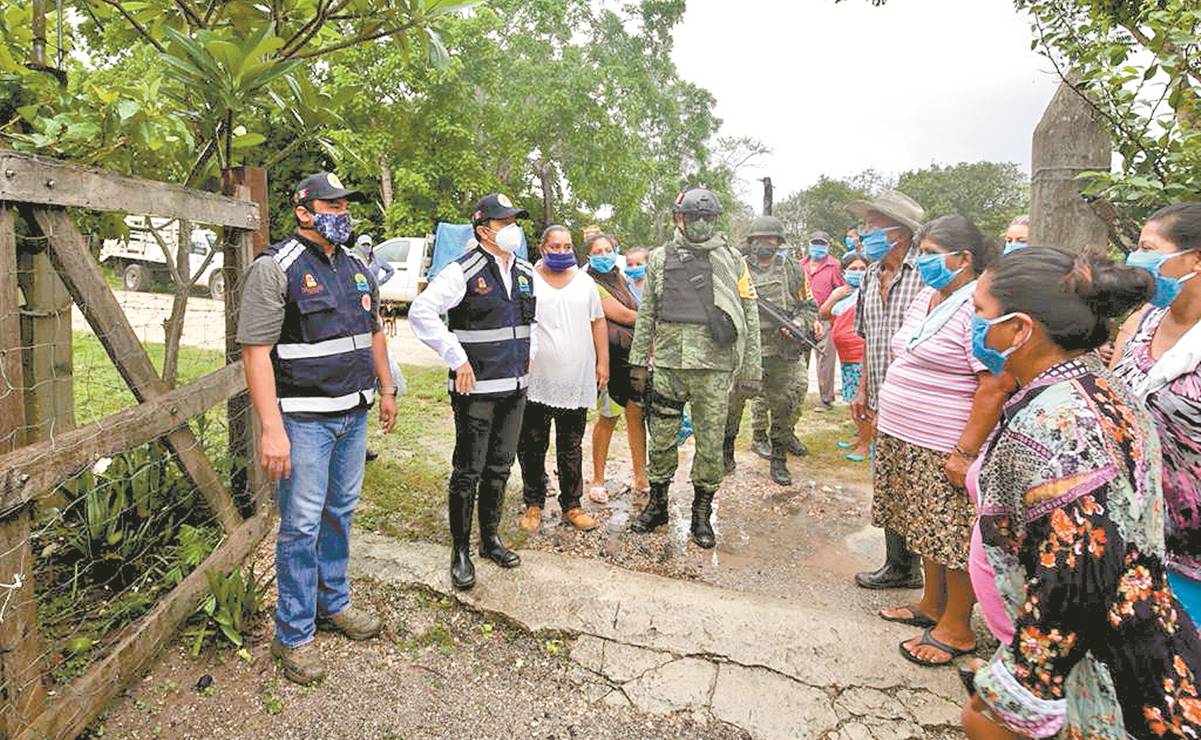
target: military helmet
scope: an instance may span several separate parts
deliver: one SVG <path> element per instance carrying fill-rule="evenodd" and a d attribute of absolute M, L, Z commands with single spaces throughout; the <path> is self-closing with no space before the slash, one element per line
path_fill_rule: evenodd
<path fill-rule="evenodd" d="M 748 238 L 759 237 L 774 237 L 784 240 L 785 236 L 783 224 L 778 218 L 770 215 L 764 215 L 755 217 L 751 224 L 750 230 L 748 234 Z"/>
<path fill-rule="evenodd" d="M 705 188 L 699 187 L 694 187 L 683 190 L 677 195 L 673 208 L 673 214 L 696 215 L 707 215 L 715 217 L 720 214 L 722 210 L 720 201 L 715 193 Z"/>

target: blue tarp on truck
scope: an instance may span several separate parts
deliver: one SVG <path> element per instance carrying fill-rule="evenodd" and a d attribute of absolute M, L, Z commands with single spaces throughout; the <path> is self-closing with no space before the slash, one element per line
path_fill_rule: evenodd
<path fill-rule="evenodd" d="M 474 237 L 472 224 L 454 224 L 439 222 L 436 227 L 433 251 L 430 267 L 427 276 L 427 280 L 432 280 L 443 267 L 464 254 L 469 240 Z M 523 230 L 522 244 L 517 251 L 518 256 L 528 260 L 528 248 Z"/>

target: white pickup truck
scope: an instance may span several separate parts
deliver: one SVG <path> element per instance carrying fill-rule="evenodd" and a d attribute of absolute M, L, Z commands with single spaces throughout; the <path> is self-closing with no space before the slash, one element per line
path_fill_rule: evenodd
<path fill-rule="evenodd" d="M 126 289 L 134 291 L 146 290 L 155 282 L 171 283 L 171 276 L 161 246 L 148 229 L 153 228 L 168 248 L 174 250 L 178 240 L 178 225 L 174 220 L 128 216 L 125 221 L 130 230 L 129 239 L 110 239 L 104 241 L 99 257 L 100 262 L 109 265 L 121 276 Z M 188 274 L 196 278 L 196 286 L 207 289 L 213 299 L 220 300 L 224 297 L 223 256 L 214 231 L 195 227 L 191 233 Z M 210 252 L 215 252 L 210 260 L 205 261 Z"/>
<path fill-rule="evenodd" d="M 374 249 L 376 255 L 380 260 L 388 263 L 395 271 L 392 278 L 380 286 L 380 300 L 387 307 L 397 309 L 412 303 L 418 294 L 427 285 L 426 273 L 430 263 L 432 247 L 432 239 L 428 237 L 394 237 L 377 244 Z"/>

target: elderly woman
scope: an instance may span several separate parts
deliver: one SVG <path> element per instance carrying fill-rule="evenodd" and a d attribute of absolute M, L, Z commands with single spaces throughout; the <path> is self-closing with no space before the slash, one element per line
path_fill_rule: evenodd
<path fill-rule="evenodd" d="M 1128 264 L 1147 270 L 1157 282 L 1150 306 L 1132 316 L 1123 329 L 1114 363 L 1115 373 L 1133 389 L 1150 411 L 1163 447 L 1163 489 L 1166 508 L 1166 544 L 1168 552 L 1169 579 L 1176 594 L 1195 621 L 1201 620 L 1201 280 L 1194 279 L 1201 270 L 1201 202 L 1170 206 L 1155 213 L 1142 229 L 1138 251 L 1129 256 Z"/>
<path fill-rule="evenodd" d="M 926 225 L 918 235 L 917 269 L 925 287 L 915 298 L 893 340 L 893 359 L 880 392 L 874 485 L 877 490 L 874 523 L 903 535 L 909 548 L 922 557 L 926 584 L 920 602 L 879 612 L 883 619 L 925 628 L 924 633 L 900 645 L 901 656 L 923 666 L 942 666 L 977 647 L 970 621 L 974 598 L 966 565 L 975 512 L 964 488 L 966 471 L 996 422 L 1006 388 L 972 355 L 971 300 L 978 275 L 997 257 L 997 247 L 963 216 L 945 216 Z"/>
<path fill-rule="evenodd" d="M 1004 257 L 979 280 L 974 297 L 973 352 L 993 372 L 1011 371 L 1021 388 L 1006 402 L 1002 420 L 986 452 L 980 479 L 980 526 L 985 554 L 996 570 L 992 583 L 1013 624 L 1012 636 L 974 676 L 975 695 L 963 711 L 964 727 L 970 738 L 1063 737 L 1076 738 L 1201 737 L 1201 638 L 1169 587 L 1165 559 L 1160 447 L 1152 418 L 1125 384 L 1116 380 L 1091 351 L 1107 339 L 1109 321 L 1150 298 L 1153 284 L 1141 271 L 1050 247 L 1031 247 Z"/>
<path fill-rule="evenodd" d="M 528 531 L 539 529 L 548 486 L 545 464 L 552 422 L 555 427 L 556 456 L 562 521 L 580 530 L 594 530 L 597 522 L 580 508 L 582 489 L 582 441 L 586 427 L 588 410 L 596 401 L 598 388 L 606 384 L 609 370 L 607 329 L 593 279 L 577 268 L 571 233 L 563 226 L 549 226 L 544 233 L 540 249 L 542 256 L 534 271 L 534 294 L 536 298 L 536 350 L 531 360 L 528 394 L 519 439 L 517 455 L 522 472 L 525 512 L 518 525 Z"/>
<path fill-rule="evenodd" d="M 611 439 L 619 418 L 624 415 L 633 468 L 633 480 L 631 488 L 639 492 L 650 492 L 646 471 L 646 431 L 643 422 L 641 399 L 636 397 L 630 384 L 630 368 L 628 360 L 639 303 L 617 262 L 617 249 L 613 238 L 599 233 L 586 238 L 583 249 L 589 261 L 588 274 L 595 281 L 608 328 L 610 375 L 608 386 L 599 399 L 597 416 L 592 432 L 593 479 L 588 496 L 594 502 L 605 503 L 609 500 L 605 481 L 605 470 Z"/>

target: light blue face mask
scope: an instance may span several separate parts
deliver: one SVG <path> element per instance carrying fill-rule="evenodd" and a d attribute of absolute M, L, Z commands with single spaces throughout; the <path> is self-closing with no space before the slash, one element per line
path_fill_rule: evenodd
<path fill-rule="evenodd" d="M 1003 251 L 1005 255 L 1018 251 L 1027 247 L 1029 245 L 1024 241 L 1013 241 L 1005 244 Z"/>
<path fill-rule="evenodd" d="M 886 229 L 877 229 L 861 234 L 860 238 L 863 248 L 864 254 L 870 261 L 877 261 L 884 258 L 893 248 L 894 245 L 888 241 Z"/>
<path fill-rule="evenodd" d="M 858 288 L 860 287 L 866 271 L 864 270 L 846 270 L 843 275 L 848 285 L 854 288 Z"/>
<path fill-rule="evenodd" d="M 946 265 L 947 257 L 960 252 L 942 253 L 921 254 L 915 259 L 921 281 L 926 285 L 940 291 L 952 282 L 964 268 L 952 271 Z"/>
<path fill-rule="evenodd" d="M 1140 268 L 1151 274 L 1155 280 L 1156 288 L 1155 293 L 1151 300 L 1152 305 L 1159 308 L 1167 307 L 1178 297 L 1183 288 L 1184 283 L 1196 276 L 1194 272 L 1180 278 L 1164 277 L 1160 272 L 1163 263 L 1171 259 L 1188 253 L 1193 250 L 1183 250 L 1169 254 L 1141 251 L 1132 252 L 1128 256 L 1126 262 L 1128 266 Z"/>
<path fill-rule="evenodd" d="M 616 253 L 608 253 L 589 256 L 589 264 L 597 273 L 606 274 L 612 271 L 616 265 Z"/>
<path fill-rule="evenodd" d="M 828 244 L 821 242 L 811 242 L 808 246 L 808 253 L 811 259 L 820 261 L 825 259 L 829 253 L 829 248 Z"/>
<path fill-rule="evenodd" d="M 987 336 L 992 326 L 1014 318 L 1020 314 L 1012 312 L 991 320 L 973 315 L 971 322 L 973 356 L 993 374 L 998 375 L 1002 373 L 1006 362 L 1009 356 L 1018 349 L 1020 345 L 1013 346 L 1004 351 L 995 350 L 987 345 Z"/>

